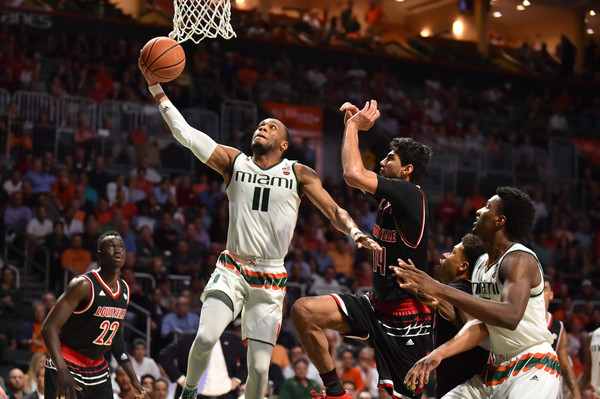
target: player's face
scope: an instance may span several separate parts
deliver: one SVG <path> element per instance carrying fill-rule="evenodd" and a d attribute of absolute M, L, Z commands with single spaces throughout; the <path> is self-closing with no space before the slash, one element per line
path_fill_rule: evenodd
<path fill-rule="evenodd" d="M 269 118 L 260 122 L 252 137 L 251 147 L 254 153 L 258 155 L 263 155 L 279 149 L 286 150 L 287 146 L 285 127 L 280 121 L 276 119 Z"/>
<path fill-rule="evenodd" d="M 384 159 L 380 163 L 380 175 L 384 177 L 393 178 L 399 178 L 402 176 L 403 166 L 401 161 L 400 156 L 393 151 L 390 151 Z"/>
<path fill-rule="evenodd" d="M 490 234 L 494 230 L 493 225 L 495 218 L 499 215 L 499 211 L 501 204 L 501 198 L 495 195 L 489 199 L 483 207 L 476 212 L 476 219 L 473 225 L 473 233 L 483 239 Z"/>
<path fill-rule="evenodd" d="M 444 283 L 448 282 L 453 281 L 458 273 L 458 268 L 465 262 L 464 253 L 464 248 L 461 242 L 453 247 L 452 251 L 444 253 L 442 258 L 440 261 L 440 267 L 439 274 L 440 280 Z"/>
<path fill-rule="evenodd" d="M 119 269 L 124 265 L 126 258 L 126 253 L 124 243 L 121 237 L 116 235 L 111 235 L 105 237 L 102 242 L 100 247 L 99 256 L 102 262 L 102 267 L 107 266 L 117 269 Z"/>

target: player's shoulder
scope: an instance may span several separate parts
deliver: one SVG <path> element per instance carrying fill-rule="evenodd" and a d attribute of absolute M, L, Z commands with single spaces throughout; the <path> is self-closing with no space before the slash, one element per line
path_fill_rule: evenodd
<path fill-rule="evenodd" d="M 92 280 L 87 273 L 82 275 L 77 276 L 72 279 L 67 286 L 66 290 L 66 294 L 70 296 L 85 297 L 90 295 L 90 292 L 93 288 L 93 284 Z"/>
<path fill-rule="evenodd" d="M 472 291 L 471 285 L 471 281 L 467 279 L 459 279 L 461 280 L 456 280 L 448 283 L 448 286 L 452 287 L 464 292 L 471 293 Z"/>

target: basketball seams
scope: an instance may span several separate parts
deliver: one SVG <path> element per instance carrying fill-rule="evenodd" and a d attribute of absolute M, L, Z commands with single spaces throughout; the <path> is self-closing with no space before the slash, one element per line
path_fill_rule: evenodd
<path fill-rule="evenodd" d="M 160 82 L 165 82 L 170 81 L 176 78 L 180 75 L 185 67 L 186 61 L 185 53 L 182 48 L 176 49 L 177 46 L 181 47 L 178 42 L 166 37 L 157 37 L 148 42 L 142 50 L 141 61 L 144 74 L 148 76 L 152 76 Z M 158 54 L 155 57 L 153 54 L 155 48 Z M 162 43 L 155 44 L 163 39 Z M 172 63 L 169 65 L 164 65 L 167 63 Z M 153 68 L 154 64 L 158 67 Z M 169 75 L 165 77 L 165 73 Z M 170 52 L 174 50 L 176 52 Z"/>
<path fill-rule="evenodd" d="M 145 74 L 150 68 L 150 67 L 147 62 L 149 58 L 156 43 L 161 40 L 160 36 L 159 38 L 154 39 L 149 50 L 148 51 L 145 59 L 142 59 L 143 63 L 146 67 L 146 69 Z M 144 54 L 143 50 L 142 52 L 142 56 Z"/>
<path fill-rule="evenodd" d="M 170 51 L 174 48 L 181 45 L 178 42 L 162 52 L 161 54 L 156 57 L 148 67 L 150 67 L 158 60 L 164 55 Z M 173 64 L 176 65 L 178 64 Z"/>

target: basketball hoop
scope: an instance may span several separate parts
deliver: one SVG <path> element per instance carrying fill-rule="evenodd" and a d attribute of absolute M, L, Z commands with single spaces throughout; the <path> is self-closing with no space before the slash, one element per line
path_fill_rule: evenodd
<path fill-rule="evenodd" d="M 173 30 L 168 36 L 180 43 L 190 39 L 197 44 L 205 38 L 215 38 L 219 35 L 226 39 L 230 39 L 236 35 L 230 23 L 231 17 L 230 0 L 173 0 L 174 6 Z"/>

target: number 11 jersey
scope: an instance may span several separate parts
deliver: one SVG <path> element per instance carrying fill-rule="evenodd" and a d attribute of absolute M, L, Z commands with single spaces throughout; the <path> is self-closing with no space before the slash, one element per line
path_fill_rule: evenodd
<path fill-rule="evenodd" d="M 281 260 L 282 264 L 292 238 L 298 215 L 298 210 L 301 200 L 301 194 L 294 168 L 297 161 L 291 161 L 285 158 L 273 165 L 263 169 L 253 161 L 252 157 L 239 153 L 233 161 L 232 174 L 226 190 L 229 200 L 229 220 L 227 244 L 227 249 L 234 254 L 266 259 Z"/>
<path fill-rule="evenodd" d="M 119 329 L 123 328 L 123 324 L 129 301 L 129 286 L 119 277 L 117 284 L 117 292 L 113 292 L 104 282 L 96 269 L 79 276 L 88 280 L 92 287 L 89 301 L 78 306 L 63 326 L 60 333 L 60 340 L 62 344 L 91 359 L 96 360 L 102 357 L 111 347 L 113 340 Z"/>

